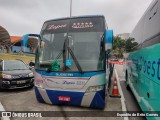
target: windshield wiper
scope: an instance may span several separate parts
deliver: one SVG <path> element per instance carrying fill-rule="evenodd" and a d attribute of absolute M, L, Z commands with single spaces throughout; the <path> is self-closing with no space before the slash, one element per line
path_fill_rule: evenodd
<path fill-rule="evenodd" d="M 62 51 L 59 53 L 55 59 L 56 61 L 63 53 L 63 59 L 64 67 L 63 67 L 65 71 L 67 67 L 66 64 L 66 47 L 65 49 L 67 40 L 65 40 Z M 83 71 L 78 61 L 77 60 L 77 59 L 74 54 L 70 47 L 67 47 L 68 52 L 69 52 L 73 59 L 80 73 L 83 73 Z M 51 68 L 48 68 L 47 72 L 51 72 L 52 71 Z M 68 39 L 68 38 L 67 37 L 67 39 Z"/>
<path fill-rule="evenodd" d="M 54 58 L 55 61 L 60 58 L 60 57 L 63 53 L 63 57 L 64 69 L 65 71 L 66 66 L 66 62 L 65 64 L 66 58 L 66 51 L 65 46 L 66 48 L 66 43 L 67 39 L 66 41 L 67 38 L 65 38 L 63 46 L 63 48 L 59 53 L 55 59 Z M 52 67 L 49 67 L 47 70 L 47 72 L 52 72 Z"/>
<path fill-rule="evenodd" d="M 69 52 L 71 55 L 78 69 L 81 74 L 83 73 L 82 69 L 78 61 L 77 60 L 77 59 L 74 54 L 70 47 L 68 47 Z"/>
<path fill-rule="evenodd" d="M 71 55 L 80 73 L 83 73 L 82 69 L 78 61 L 77 60 L 77 59 L 74 54 L 72 50 L 71 49 L 68 44 L 69 38 L 68 39 L 69 32 L 69 28 L 71 20 L 70 18 L 68 26 L 67 31 L 66 37 L 64 41 L 63 48 L 54 60 L 60 59 L 59 58 L 63 53 L 63 63 L 64 65 L 63 70 L 65 71 L 67 67 L 66 65 L 66 61 L 67 57 L 66 59 L 67 55 L 66 57 L 67 51 L 68 49 L 68 51 Z M 48 68 L 47 72 L 51 72 L 52 70 L 52 68 Z"/>

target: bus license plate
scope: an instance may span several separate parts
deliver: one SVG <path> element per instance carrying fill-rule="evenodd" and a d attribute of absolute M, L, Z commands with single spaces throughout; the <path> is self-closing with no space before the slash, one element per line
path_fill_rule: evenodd
<path fill-rule="evenodd" d="M 59 96 L 58 99 L 60 101 L 65 101 L 70 102 L 70 97 L 68 96 Z"/>
<path fill-rule="evenodd" d="M 27 82 L 24 80 L 20 81 L 17 81 L 17 84 L 22 84 Z"/>

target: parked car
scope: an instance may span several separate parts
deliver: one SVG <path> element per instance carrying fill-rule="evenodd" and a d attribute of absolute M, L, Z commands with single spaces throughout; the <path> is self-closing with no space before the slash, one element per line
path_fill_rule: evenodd
<path fill-rule="evenodd" d="M 14 89 L 19 88 L 32 87 L 34 86 L 34 82 L 33 73 L 29 68 L 27 64 L 20 60 L 0 60 L 0 90 L 5 89 Z"/>

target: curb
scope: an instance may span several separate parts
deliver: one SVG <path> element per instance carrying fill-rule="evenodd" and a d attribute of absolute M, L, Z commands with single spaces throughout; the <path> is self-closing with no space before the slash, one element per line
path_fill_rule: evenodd
<path fill-rule="evenodd" d="M 116 77 L 119 90 L 119 92 L 121 96 L 121 101 L 122 107 L 122 111 L 127 111 L 127 108 L 126 107 L 124 95 L 121 87 L 119 78 L 117 72 L 117 71 L 118 70 L 114 69 Z M 124 120 L 129 120 L 129 118 L 128 117 L 124 117 Z"/>

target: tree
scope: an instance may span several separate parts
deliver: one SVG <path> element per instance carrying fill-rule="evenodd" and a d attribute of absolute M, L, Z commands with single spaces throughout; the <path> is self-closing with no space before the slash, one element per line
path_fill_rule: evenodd
<path fill-rule="evenodd" d="M 124 40 L 117 36 L 118 37 L 114 37 L 113 46 L 113 48 L 114 50 L 118 48 L 118 49 L 125 48 L 125 40 Z"/>
<path fill-rule="evenodd" d="M 139 45 L 138 44 L 137 42 L 133 42 L 136 40 L 133 38 L 128 38 L 126 41 L 126 43 L 125 48 L 126 52 L 132 52 L 135 46 Z"/>
<path fill-rule="evenodd" d="M 113 47 L 112 55 L 113 55 L 119 58 L 122 58 L 123 57 L 123 53 L 126 52 L 132 52 L 134 49 L 138 44 L 137 41 L 136 43 L 134 38 L 129 38 L 126 40 L 123 39 L 117 36 L 115 38 L 114 36 Z"/>
<path fill-rule="evenodd" d="M 37 38 L 29 37 L 28 41 L 28 45 L 30 49 L 31 52 L 34 53 L 36 48 L 37 48 L 38 43 L 38 39 Z"/>
<path fill-rule="evenodd" d="M 121 39 L 121 38 L 117 36 L 115 38 L 114 36 L 113 47 L 112 55 L 113 55 L 119 58 L 123 57 L 123 53 L 125 49 L 125 40 Z"/>

